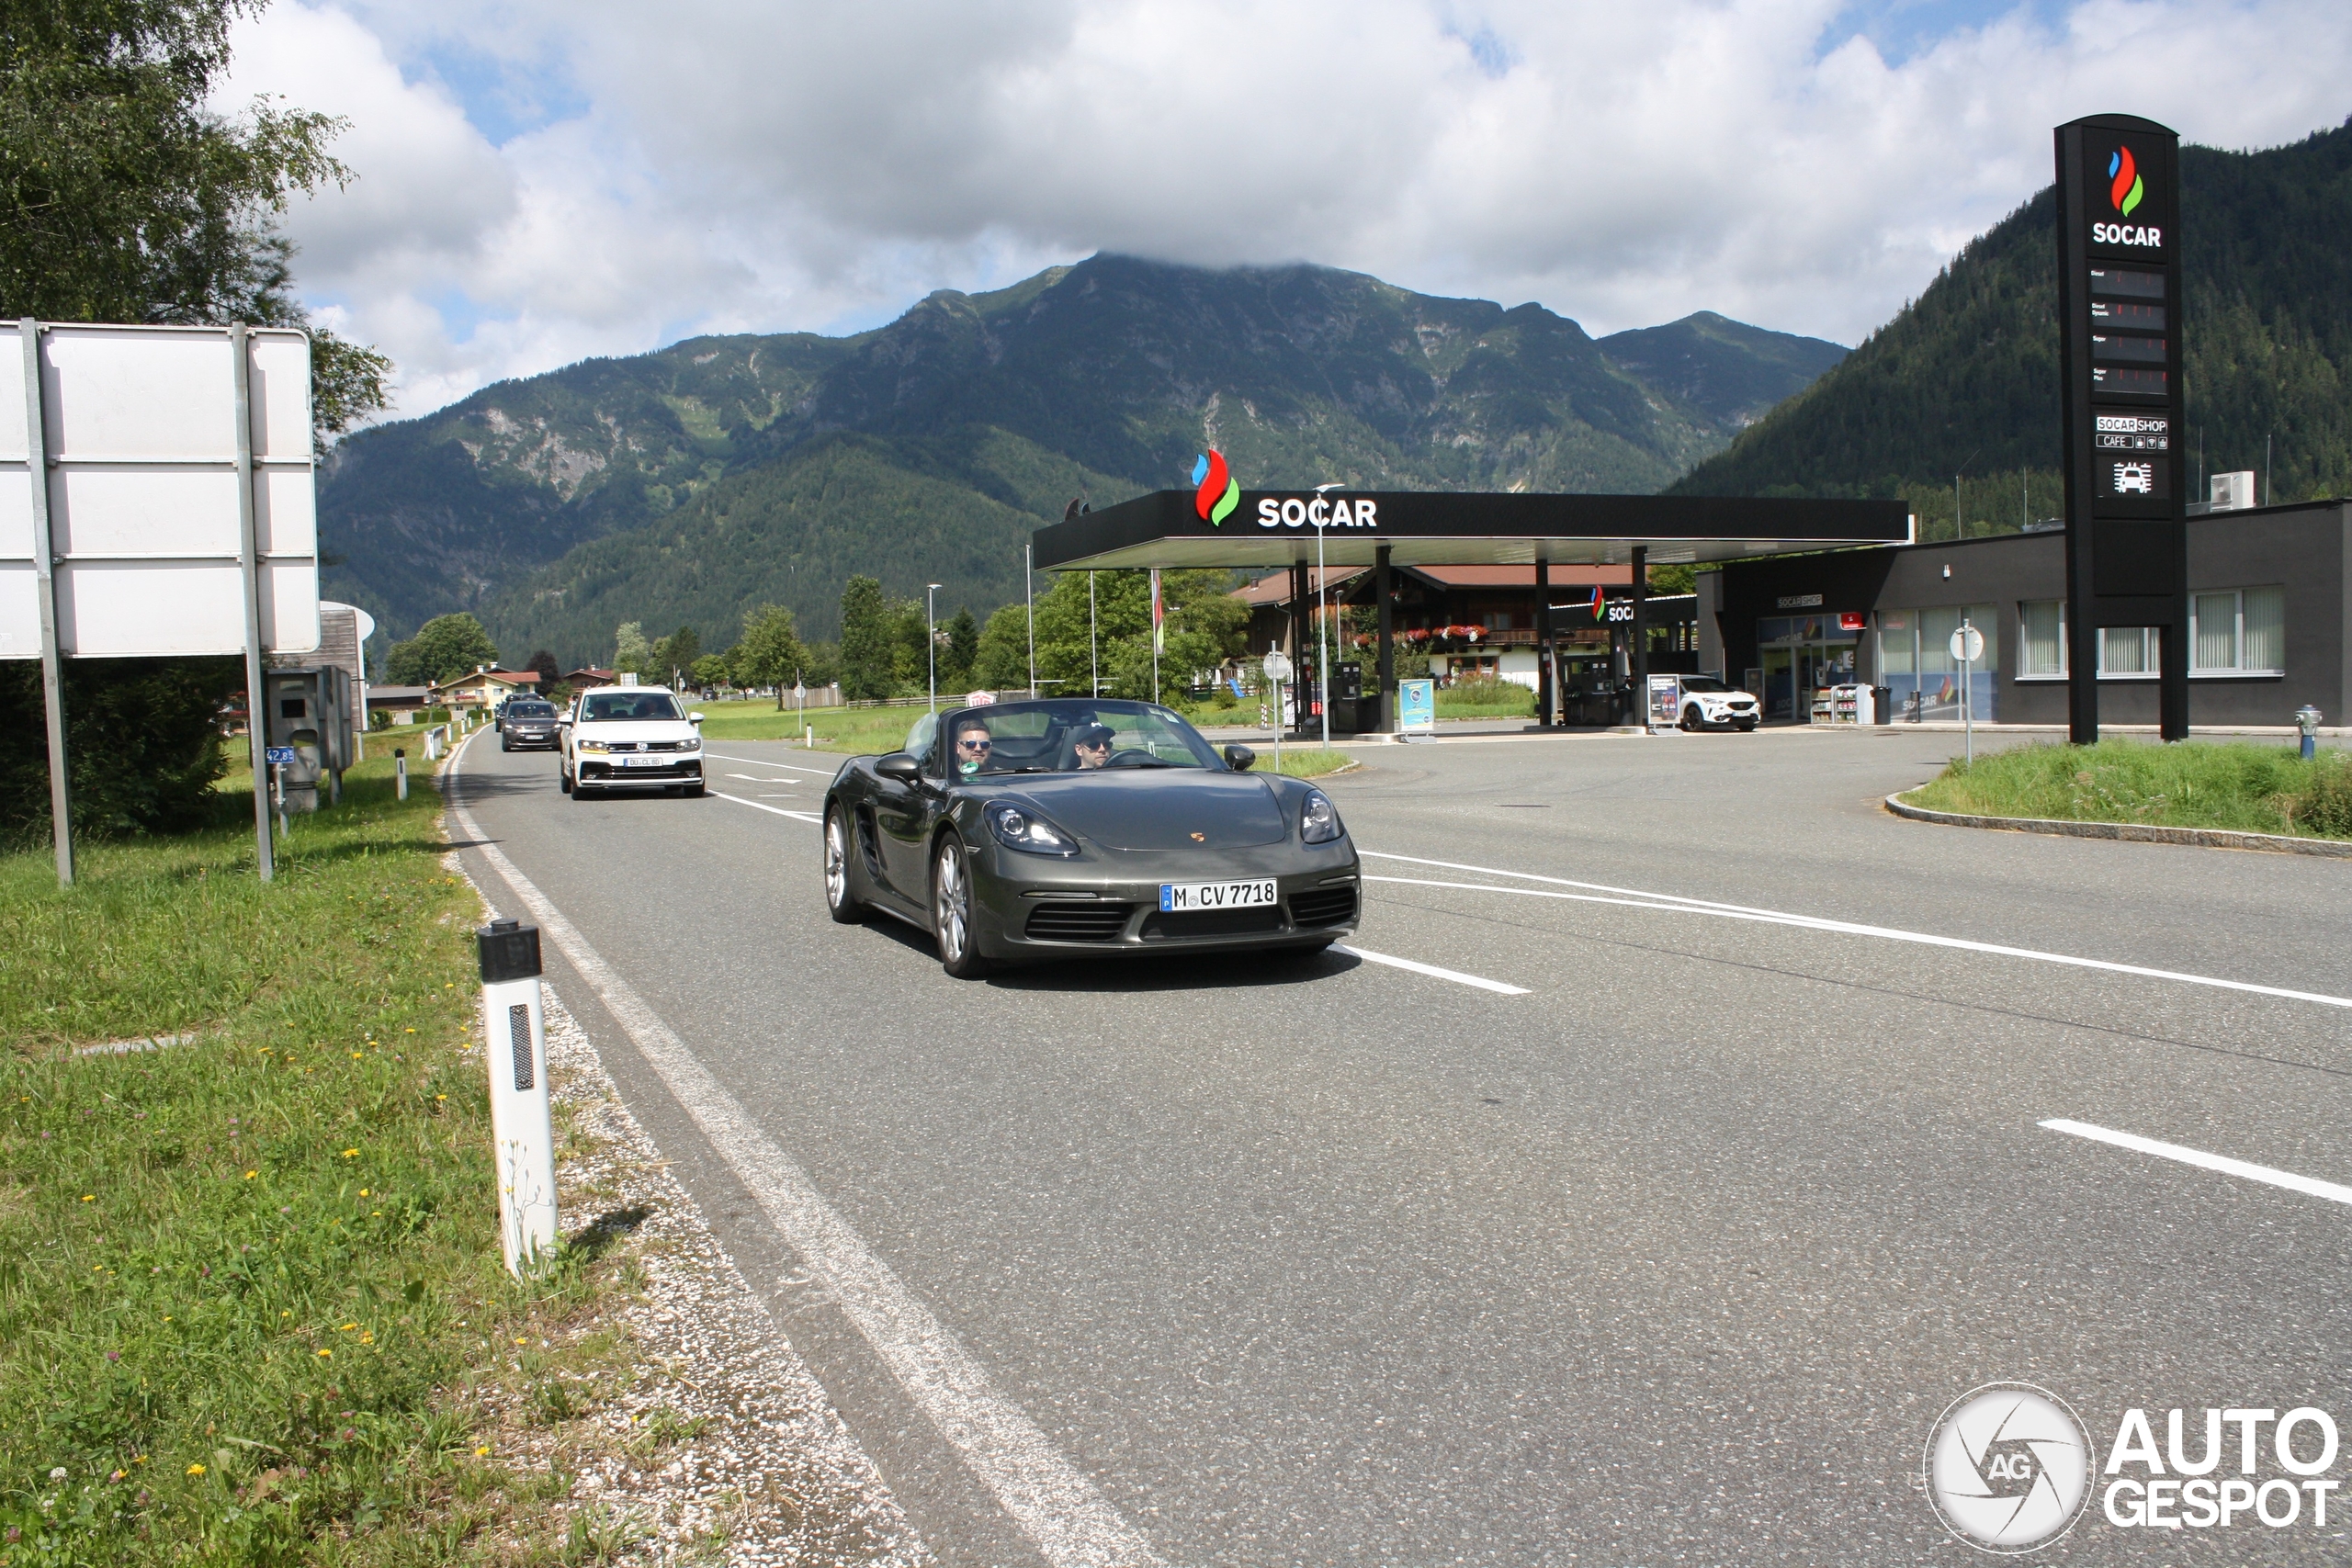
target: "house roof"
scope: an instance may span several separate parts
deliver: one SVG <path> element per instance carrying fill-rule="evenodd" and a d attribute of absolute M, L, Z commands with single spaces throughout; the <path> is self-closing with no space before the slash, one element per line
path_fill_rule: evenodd
<path fill-rule="evenodd" d="M 515 671 L 499 669 L 469 672 L 436 683 L 431 689 L 435 691 L 450 691 L 479 685 L 502 684 L 511 686 L 537 686 L 540 677 L 537 671 Z"/>
<path fill-rule="evenodd" d="M 1235 592 L 1230 595 L 1252 606 L 1277 605 L 1290 602 L 1291 576 L 1287 570 L 1272 573 Z M 1309 567 L 1309 596 L 1327 585 L 1336 587 L 1367 570 L 1363 568 L 1321 570 Z"/>

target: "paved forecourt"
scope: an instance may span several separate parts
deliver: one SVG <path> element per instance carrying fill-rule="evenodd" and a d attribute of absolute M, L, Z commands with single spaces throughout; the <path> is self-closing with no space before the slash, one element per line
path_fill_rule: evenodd
<path fill-rule="evenodd" d="M 2352 910 L 2340 862 L 1936 829 L 1889 818 L 1878 797 L 1931 774 L 1957 737 L 1803 732 L 1364 748 L 1367 769 L 1329 782 L 1375 878 L 1356 947 L 1386 959 L 1067 965 L 957 984 L 906 928 L 832 926 L 819 896 L 816 815 L 834 760 L 775 745 L 717 743 L 710 800 L 564 800 L 550 759 L 470 747 L 461 763 L 478 875 L 505 908 L 503 865 L 561 916 L 595 974 L 550 954 L 550 972 L 654 1133 L 943 1555 L 957 1562 L 1875 1561 L 1953 1549 L 1917 1489 L 1920 1445 L 1950 1400 L 1991 1379 L 2041 1382 L 2072 1402 L 2104 1449 L 2123 1409 L 2310 1404 L 2346 1413 L 2349 1206 L 2327 1194 L 2351 1179 Z M 2342 1543 L 2300 1527 L 2213 1533 L 2214 1561 L 2306 1561 Z M 2150 1547 L 2092 1506 L 2069 1559 L 2136 1562 Z M 2219 1170 L 2156 1151 L 2166 1145 L 2243 1164 Z"/>

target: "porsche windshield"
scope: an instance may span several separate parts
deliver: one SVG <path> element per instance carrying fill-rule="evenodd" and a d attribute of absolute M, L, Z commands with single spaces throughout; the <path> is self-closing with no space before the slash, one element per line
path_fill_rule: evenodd
<path fill-rule="evenodd" d="M 617 689 L 590 693 L 584 698 L 583 719 L 592 722 L 639 720 L 676 721 L 682 716 L 673 697 L 664 690 Z"/>
<path fill-rule="evenodd" d="M 1204 738 L 1173 711 L 1149 704 L 1102 700 L 1053 699 L 1003 704 L 945 715 L 946 770 L 958 778 L 1012 773 L 1079 772 L 1166 768 L 1226 769 L 1226 763 Z"/>

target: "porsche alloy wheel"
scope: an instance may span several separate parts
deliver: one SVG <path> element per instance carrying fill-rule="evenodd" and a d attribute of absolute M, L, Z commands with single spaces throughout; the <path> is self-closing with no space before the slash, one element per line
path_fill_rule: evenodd
<path fill-rule="evenodd" d="M 961 840 L 951 832 L 941 840 L 934 854 L 933 883 L 933 928 L 944 969 L 957 978 L 974 978 L 987 972 L 989 964 L 977 952 L 972 927 L 972 897 L 967 853 Z"/>
<path fill-rule="evenodd" d="M 826 813 L 823 849 L 823 874 L 826 900 L 831 918 L 839 923 L 858 923 L 864 915 L 863 907 L 851 889 L 850 879 L 848 827 L 842 808 L 836 805 Z"/>

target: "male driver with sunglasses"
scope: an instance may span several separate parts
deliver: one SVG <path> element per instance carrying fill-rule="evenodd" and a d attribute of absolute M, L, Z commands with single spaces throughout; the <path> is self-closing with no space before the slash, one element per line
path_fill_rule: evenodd
<path fill-rule="evenodd" d="M 954 763 L 957 776 L 967 778 L 989 770 L 992 756 L 992 739 L 985 720 L 977 716 L 962 719 L 957 726 L 954 748 Z"/>

